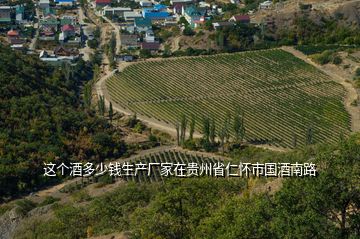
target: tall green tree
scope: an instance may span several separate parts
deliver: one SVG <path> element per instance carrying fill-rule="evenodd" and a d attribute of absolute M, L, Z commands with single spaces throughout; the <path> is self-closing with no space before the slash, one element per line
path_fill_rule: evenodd
<path fill-rule="evenodd" d="M 203 140 L 206 142 L 210 142 L 210 119 L 208 117 L 204 116 L 203 119 L 202 134 L 203 132 Z"/>
<path fill-rule="evenodd" d="M 111 103 L 110 101 L 109 106 L 109 112 L 108 113 L 110 121 L 112 122 L 114 112 L 113 111 L 112 101 Z"/>
<path fill-rule="evenodd" d="M 194 135 L 196 120 L 195 122 L 195 117 L 192 113 L 190 121 L 189 138 L 191 140 L 193 140 L 193 133 Z"/>
<path fill-rule="evenodd" d="M 216 128 L 215 119 L 213 116 L 210 123 L 210 130 L 209 135 L 210 143 L 214 145 L 215 144 L 216 132 Z"/>

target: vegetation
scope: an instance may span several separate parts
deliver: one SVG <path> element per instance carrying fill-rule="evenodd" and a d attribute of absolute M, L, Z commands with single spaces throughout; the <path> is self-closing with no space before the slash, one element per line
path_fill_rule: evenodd
<path fill-rule="evenodd" d="M 36 220 L 36 228 L 30 223 L 19 231 L 14 238 L 31 238 L 35 236 L 42 238 L 85 238 L 90 230 L 93 236 L 117 232 L 127 232 L 131 238 L 281 238 L 358 238 L 359 234 L 360 185 L 359 178 L 360 136 L 356 135 L 346 140 L 342 140 L 336 145 L 323 145 L 289 153 L 277 153 L 250 147 L 233 153 L 234 160 L 246 162 L 309 162 L 309 158 L 317 164 L 319 173 L 317 177 L 294 178 L 272 179 L 215 178 L 203 177 L 180 179 L 170 179 L 160 183 L 156 181 L 152 183 L 128 183 L 103 196 L 91 199 L 85 206 L 79 206 L 69 203 L 54 208 L 54 217 Z M 277 189 L 265 185 L 275 185 L 276 180 L 282 186 Z M 260 187 L 266 188 L 264 190 L 256 191 Z M 152 161 L 157 157 L 152 156 Z"/>
<path fill-rule="evenodd" d="M 109 158 L 119 157 L 123 154 L 126 148 L 119 135 L 106 120 L 97 118 L 91 108 L 84 110 L 81 98 L 80 86 L 93 77 L 92 65 L 79 60 L 76 66 L 64 65 L 59 68 L 53 68 L 43 63 L 34 57 L 24 57 L 1 45 L 0 50 L 0 111 L 0 201 L 23 192 L 28 192 L 56 179 L 42 176 L 44 164 L 50 162 L 58 164 L 62 162 L 67 163 L 74 161 L 102 161 Z M 101 134 L 106 134 L 106 139 Z"/>
<path fill-rule="evenodd" d="M 201 121 L 205 117 L 214 118 L 217 130 L 222 128 L 228 112 L 231 113 L 231 126 L 234 119 L 236 105 L 244 115 L 240 114 L 241 121 L 246 127 L 245 140 L 256 144 L 267 143 L 289 147 L 293 147 L 293 138 L 296 134 L 298 147 L 307 143 L 307 133 L 309 126 L 313 127 L 313 142 L 336 142 L 340 134 L 347 134 L 349 130 L 349 117 L 342 102 L 344 90 L 341 86 L 330 80 L 328 76 L 283 50 L 268 50 L 242 53 L 177 59 L 137 63 L 126 68 L 123 72 L 106 81 L 112 100 L 122 107 L 142 115 L 173 125 L 179 122 L 179 116 L 184 115 L 189 119 L 192 114 L 197 120 L 196 128 L 198 132 L 204 132 Z M 233 129 L 231 135 L 236 139 Z"/>

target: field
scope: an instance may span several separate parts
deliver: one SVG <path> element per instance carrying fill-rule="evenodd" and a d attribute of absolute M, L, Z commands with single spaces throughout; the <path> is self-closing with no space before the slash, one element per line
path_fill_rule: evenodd
<path fill-rule="evenodd" d="M 106 85 L 112 101 L 124 109 L 173 125 L 178 122 L 181 114 L 188 116 L 194 114 L 197 120 L 196 125 L 197 130 L 201 132 L 201 121 L 204 116 L 214 117 L 218 128 L 223 124 L 227 112 L 233 113 L 236 107 L 240 107 L 245 116 L 246 140 L 252 143 L 268 143 L 285 147 L 293 147 L 294 137 L 299 145 L 305 145 L 308 128 L 312 129 L 314 142 L 333 142 L 337 140 L 340 134 L 347 134 L 350 130 L 350 118 L 343 104 L 345 92 L 341 85 L 334 82 L 325 74 L 289 53 L 279 49 L 271 50 L 207 56 L 179 58 L 143 62 L 131 65 L 122 72 L 107 80 Z"/>

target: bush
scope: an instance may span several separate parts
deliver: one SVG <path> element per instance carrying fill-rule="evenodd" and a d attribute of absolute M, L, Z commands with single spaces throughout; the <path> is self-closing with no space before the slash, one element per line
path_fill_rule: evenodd
<path fill-rule="evenodd" d="M 196 33 L 188 26 L 187 25 L 183 31 L 183 35 L 188 36 L 192 36 Z"/>
<path fill-rule="evenodd" d="M 358 77 L 360 77 L 360 67 L 358 67 L 355 72 L 355 76 Z"/>
<path fill-rule="evenodd" d="M 99 43 L 96 39 L 92 39 L 94 40 L 88 40 L 87 43 L 90 48 L 95 49 L 98 47 Z"/>
<path fill-rule="evenodd" d="M 313 60 L 318 63 L 322 65 L 329 63 L 332 59 L 332 56 L 333 52 L 328 50 L 324 51 L 324 52 L 320 54 L 316 54 L 313 56 Z"/>
<path fill-rule="evenodd" d="M 142 133 L 142 132 L 145 128 L 143 124 L 141 122 L 137 122 L 133 129 L 133 132 L 138 133 Z"/>
<path fill-rule="evenodd" d="M 340 56 L 335 56 L 332 61 L 334 63 L 332 64 L 339 65 L 342 63 L 342 60 Z"/>
<path fill-rule="evenodd" d="M 194 140 L 191 140 L 190 139 L 186 140 L 183 144 L 183 147 L 190 150 L 197 150 L 197 146 Z"/>
<path fill-rule="evenodd" d="M 106 174 L 98 178 L 98 183 L 102 184 L 100 185 L 105 185 L 114 183 L 114 181 L 113 177 L 108 174 Z"/>
<path fill-rule="evenodd" d="M 16 210 L 17 213 L 23 215 L 23 216 L 28 215 L 26 214 L 37 206 L 37 204 L 27 199 L 23 199 L 16 202 L 17 207 Z"/>
<path fill-rule="evenodd" d="M 71 195 L 75 203 L 76 202 L 83 202 L 91 200 L 91 197 L 85 189 L 83 190 L 81 190 L 76 192 Z"/>
<path fill-rule="evenodd" d="M 55 198 L 51 196 L 47 196 L 38 206 L 44 206 L 52 204 L 55 202 L 59 201 L 60 200 L 59 198 Z"/>

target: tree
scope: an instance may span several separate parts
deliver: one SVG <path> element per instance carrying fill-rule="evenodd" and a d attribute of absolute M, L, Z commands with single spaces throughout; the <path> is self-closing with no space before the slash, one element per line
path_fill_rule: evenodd
<path fill-rule="evenodd" d="M 203 117 L 203 126 L 202 131 L 203 135 L 203 139 L 205 142 L 209 142 L 210 140 L 209 141 L 210 133 L 210 121 L 208 117 Z"/>
<path fill-rule="evenodd" d="M 313 144 L 313 130 L 311 126 L 309 127 L 308 128 L 306 132 L 306 145 L 310 145 Z"/>
<path fill-rule="evenodd" d="M 105 105 L 105 101 L 104 96 L 99 96 L 98 105 L 99 114 L 103 116 L 104 116 L 106 109 Z"/>
<path fill-rule="evenodd" d="M 153 55 L 151 55 L 151 51 L 147 49 L 141 49 L 139 54 L 140 58 L 149 58 Z"/>
<path fill-rule="evenodd" d="M 212 117 L 210 125 L 210 130 L 209 134 L 210 142 L 213 146 L 215 144 L 216 132 L 216 126 L 214 117 Z"/>
<path fill-rule="evenodd" d="M 187 125 L 187 120 L 185 115 L 183 113 L 181 117 L 180 128 L 180 144 L 183 144 L 185 142 L 185 138 Z"/>
<path fill-rule="evenodd" d="M 188 26 L 189 24 L 185 17 L 183 16 L 181 17 L 180 18 L 178 22 L 178 24 Z"/>
<path fill-rule="evenodd" d="M 176 133 L 176 137 L 177 145 L 180 146 L 180 127 L 178 122 L 176 122 L 175 125 Z"/>
<path fill-rule="evenodd" d="M 294 132 L 293 137 L 293 148 L 296 148 L 297 146 L 297 136 Z"/>
<path fill-rule="evenodd" d="M 226 116 L 224 123 L 224 127 L 225 141 L 228 142 L 229 142 L 230 138 L 230 134 L 231 122 L 231 116 L 230 111 L 227 111 Z"/>
<path fill-rule="evenodd" d="M 195 119 L 195 117 L 192 113 L 190 123 L 189 138 L 191 140 L 193 140 L 193 136 L 195 129 L 195 122 L 196 124 Z"/>
<path fill-rule="evenodd" d="M 84 106 L 88 109 L 90 109 L 92 98 L 92 84 L 89 82 L 85 85 L 84 90 Z"/>
<path fill-rule="evenodd" d="M 225 139 L 226 137 L 226 129 L 227 128 L 223 127 L 219 130 L 218 135 L 219 137 L 222 150 L 222 154 L 224 154 Z"/>
<path fill-rule="evenodd" d="M 187 36 L 191 36 L 195 35 L 195 33 L 191 27 L 187 26 L 186 25 L 183 31 L 183 35 Z"/>
<path fill-rule="evenodd" d="M 243 140 L 245 136 L 245 132 L 244 117 L 244 113 L 241 113 L 241 111 L 239 107 L 238 106 L 235 112 L 234 121 L 234 126 L 233 126 L 235 138 L 235 142 L 238 143 L 239 141 L 243 141 Z"/>
<path fill-rule="evenodd" d="M 108 112 L 109 116 L 110 122 L 112 122 L 113 116 L 113 109 L 112 102 L 110 102 L 109 105 L 109 114 Z"/>

